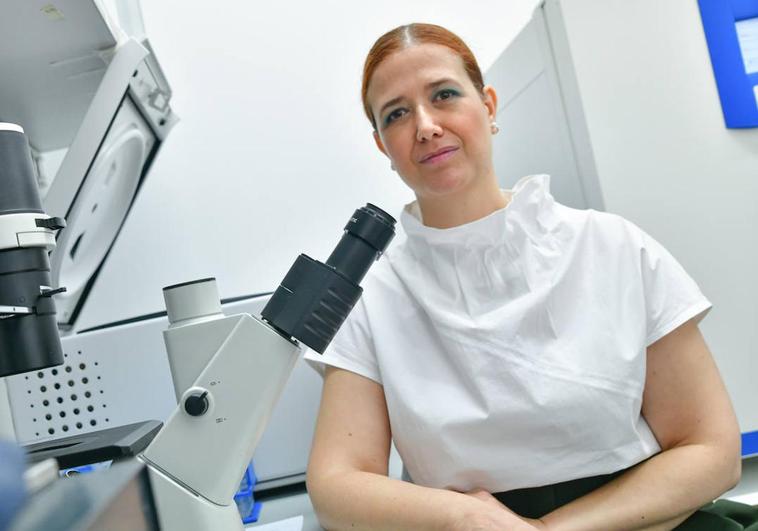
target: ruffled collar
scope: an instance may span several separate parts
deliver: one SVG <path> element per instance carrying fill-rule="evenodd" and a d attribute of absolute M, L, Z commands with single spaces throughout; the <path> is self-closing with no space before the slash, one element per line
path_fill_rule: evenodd
<path fill-rule="evenodd" d="M 420 210 L 416 201 L 405 206 L 400 218 L 401 223 L 407 235 L 409 244 L 443 245 L 448 244 L 481 245 L 488 246 L 523 236 L 530 240 L 538 240 L 540 236 L 552 231 L 557 221 L 554 210 L 555 202 L 550 192 L 550 176 L 543 174 L 524 177 L 510 190 L 503 190 L 512 197 L 507 206 L 473 222 L 445 229 L 429 227 L 422 223 Z"/>

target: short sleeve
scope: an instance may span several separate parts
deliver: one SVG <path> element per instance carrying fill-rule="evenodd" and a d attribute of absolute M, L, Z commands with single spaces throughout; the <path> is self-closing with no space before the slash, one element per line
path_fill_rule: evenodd
<path fill-rule="evenodd" d="M 380 384 L 382 383 L 376 359 L 376 355 L 363 299 L 360 299 L 351 312 L 323 354 L 308 349 L 304 356 L 306 362 L 323 376 L 325 365 L 329 365 L 356 373 Z"/>
<path fill-rule="evenodd" d="M 646 312 L 646 347 L 691 319 L 696 317 L 698 322 L 707 314 L 712 305 L 703 294 L 696 283 L 680 264 L 662 245 L 649 235 L 638 229 L 640 234 L 640 261 Z"/>

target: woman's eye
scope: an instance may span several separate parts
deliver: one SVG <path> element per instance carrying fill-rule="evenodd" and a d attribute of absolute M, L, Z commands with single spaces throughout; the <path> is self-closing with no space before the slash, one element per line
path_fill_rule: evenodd
<path fill-rule="evenodd" d="M 457 91 L 455 91 L 451 89 L 443 89 L 438 92 L 435 97 L 438 100 L 446 100 L 458 95 Z"/>
<path fill-rule="evenodd" d="M 385 125 L 387 125 L 396 120 L 402 117 L 405 113 L 405 109 L 395 109 L 386 116 L 385 121 Z"/>

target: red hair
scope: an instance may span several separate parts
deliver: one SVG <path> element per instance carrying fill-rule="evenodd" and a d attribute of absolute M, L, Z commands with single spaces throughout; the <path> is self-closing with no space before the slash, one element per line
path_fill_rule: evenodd
<path fill-rule="evenodd" d="M 472 52 L 462 39 L 450 31 L 438 25 L 419 23 L 413 23 L 408 25 L 400 26 L 387 32 L 378 39 L 370 50 L 364 63 L 361 94 L 364 110 L 372 125 L 376 130 L 376 122 L 367 99 L 367 93 L 371 78 L 379 64 L 394 53 L 418 44 L 436 44 L 444 46 L 452 50 L 462 59 L 466 73 L 477 90 L 481 93 L 484 87 L 483 77 L 478 64 Z"/>

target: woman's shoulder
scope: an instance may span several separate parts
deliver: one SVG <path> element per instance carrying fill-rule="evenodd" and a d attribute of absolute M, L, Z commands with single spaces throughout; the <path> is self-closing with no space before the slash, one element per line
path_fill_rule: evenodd
<path fill-rule="evenodd" d="M 642 245 L 646 233 L 633 222 L 619 214 L 592 209 L 577 209 L 556 202 L 556 210 L 562 221 L 573 228 L 576 236 L 591 237 L 600 241 L 609 240 L 618 243 L 626 242 L 635 246 Z"/>

